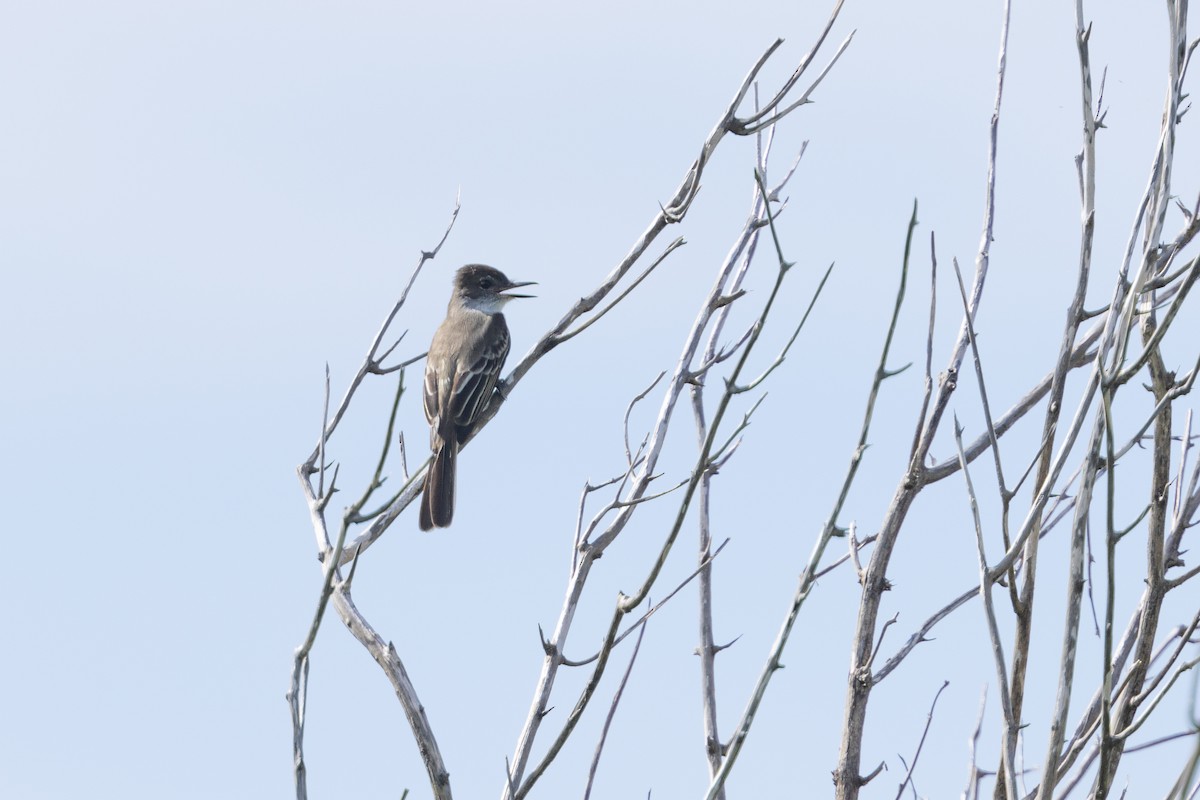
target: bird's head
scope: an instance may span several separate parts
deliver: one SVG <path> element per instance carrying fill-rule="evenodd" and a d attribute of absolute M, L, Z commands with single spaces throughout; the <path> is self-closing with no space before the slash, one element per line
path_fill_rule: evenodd
<path fill-rule="evenodd" d="M 480 264 L 469 264 L 459 269 L 455 276 L 455 297 L 460 299 L 468 307 L 487 313 L 498 313 L 509 300 L 532 297 L 532 295 L 514 294 L 511 290 L 536 284 L 533 282 L 513 282 L 500 271 L 492 267 Z"/>

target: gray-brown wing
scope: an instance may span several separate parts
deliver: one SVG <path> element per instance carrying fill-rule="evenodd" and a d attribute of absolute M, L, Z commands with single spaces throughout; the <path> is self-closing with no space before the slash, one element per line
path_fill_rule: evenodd
<path fill-rule="evenodd" d="M 482 340 L 485 344 L 475 353 L 470 363 L 460 362 L 449 402 L 448 415 L 457 427 L 458 440 L 461 441 L 470 434 L 481 409 L 490 401 L 511 345 L 507 326 L 502 315 L 494 315 Z"/>
<path fill-rule="evenodd" d="M 439 418 L 438 374 L 431 362 L 427 362 L 424 377 L 423 401 L 424 411 L 427 420 L 431 425 Z"/>

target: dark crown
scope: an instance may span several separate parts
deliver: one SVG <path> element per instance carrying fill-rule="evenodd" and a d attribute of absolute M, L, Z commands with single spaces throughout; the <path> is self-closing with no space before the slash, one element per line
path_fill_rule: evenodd
<path fill-rule="evenodd" d="M 500 271 L 490 266 L 479 264 L 470 264 L 460 268 L 457 272 L 455 278 L 455 285 L 456 291 L 472 296 L 499 292 L 511 287 L 513 283 Z"/>

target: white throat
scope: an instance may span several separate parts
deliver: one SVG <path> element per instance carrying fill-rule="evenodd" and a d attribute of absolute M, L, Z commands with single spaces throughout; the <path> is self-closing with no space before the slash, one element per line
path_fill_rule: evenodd
<path fill-rule="evenodd" d="M 513 298 L 500 295 L 491 294 L 481 297 L 462 297 L 462 303 L 465 308 L 491 315 L 493 315 L 501 312 L 505 303 Z"/>

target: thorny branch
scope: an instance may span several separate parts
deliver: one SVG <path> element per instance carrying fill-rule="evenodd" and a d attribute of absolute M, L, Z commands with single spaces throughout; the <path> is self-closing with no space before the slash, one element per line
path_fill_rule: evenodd
<path fill-rule="evenodd" d="M 722 649 L 713 633 L 711 566 L 716 555 L 708 516 L 714 476 L 735 451 L 758 402 L 736 423 L 721 424 L 735 397 L 758 388 L 779 367 L 805 322 L 803 318 L 781 353 L 751 378 L 742 377 L 791 262 L 785 258 L 775 220 L 786 204 L 778 196 L 792 172 L 768 192 L 766 162 L 775 123 L 806 103 L 852 40 L 849 35 L 799 97 L 792 93 L 831 31 L 842 5 L 839 0 L 812 49 L 765 106 L 739 118 L 739 110 L 780 41 L 755 63 L 671 198 L 611 272 L 533 345 L 505 379 L 505 397 L 543 355 L 596 324 L 684 242 L 678 237 L 636 274 L 664 228 L 684 220 L 716 148 L 726 135 L 761 134 L 751 214 L 703 303 L 674 370 L 663 374 L 631 402 L 624 421 L 624 472 L 581 493 L 564 602 L 551 635 L 542 637 L 545 654 L 528 715 L 505 773 L 503 800 L 525 797 L 554 760 L 593 698 L 615 648 L 636 629 L 639 647 L 646 619 L 694 578 L 700 587 L 701 704 L 710 798 L 720 798 L 814 580 L 850 560 L 862 586 L 836 780 L 838 798 L 853 798 L 875 773 L 860 774 L 868 696 L 944 619 L 977 595 L 981 597 L 997 680 L 1002 729 L 996 797 L 1013 800 L 1023 794 L 1019 730 L 1044 721 L 1049 733 L 1036 797 L 1053 800 L 1089 780 L 1097 798 L 1111 794 L 1122 754 L 1170 740 L 1130 743 L 1198 659 L 1190 651 L 1200 614 L 1164 639 L 1158 629 L 1165 596 L 1200 573 L 1185 563 L 1187 534 L 1200 513 L 1200 462 L 1194 458 L 1190 410 L 1181 437 L 1171 427 L 1176 403 L 1190 391 L 1200 366 L 1178 375 L 1162 351 L 1200 273 L 1200 259 L 1182 255 L 1200 231 L 1200 201 L 1187 208 L 1170 193 L 1177 127 L 1185 112 L 1184 76 L 1197 43 L 1186 41 L 1186 1 L 1168 0 L 1171 46 L 1168 89 L 1153 165 L 1108 303 L 1087 311 L 1096 223 L 1096 134 L 1105 125 L 1104 99 L 1092 102 L 1090 28 L 1077 1 L 1075 30 L 1084 136 L 1077 164 L 1081 209 L 1077 273 L 1057 348 L 1044 376 L 1005 412 L 993 417 L 974 327 L 988 270 L 994 233 L 998 130 L 1007 59 L 1009 4 L 1005 3 L 990 133 L 984 218 L 971 290 L 962 285 L 963 319 L 944 372 L 935 378 L 932 367 L 936 309 L 937 253 L 933 239 L 924 393 L 903 475 L 878 530 L 860 540 L 850 522 L 849 552 L 823 566 L 828 540 L 846 532 L 838 523 L 864 454 L 881 381 L 900 372 L 887 364 L 904 294 L 916 209 L 910 222 L 895 309 L 869 395 L 861 435 L 832 512 L 822 526 L 780 630 L 731 737 L 722 741 L 716 711 L 715 655 Z M 385 366 L 404 334 L 383 343 L 423 264 L 435 256 L 455 223 L 457 205 L 441 242 L 422 257 L 338 405 L 331 410 L 327 375 L 321 434 L 313 454 L 298 468 L 322 562 L 322 583 L 312 623 L 293 659 L 290 691 L 297 797 L 306 798 L 303 740 L 309 655 L 329 601 L 387 675 L 409 719 L 437 798 L 450 798 L 449 779 L 427 718 L 397 652 L 371 628 L 349 595 L 358 561 L 419 492 L 421 467 L 387 501 L 362 511 L 385 482 L 392 421 L 372 479 L 331 532 L 326 512 L 338 485 L 338 466 L 328 459 L 329 442 L 365 376 L 401 372 L 393 418 L 403 390 L 403 368 L 417 358 Z M 922 490 L 961 470 L 967 486 L 979 562 L 978 584 L 950 598 L 881 666 L 874 666 L 884 634 L 897 617 L 878 625 L 882 593 L 892 588 L 887 569 L 909 510 Z M 575 662 L 563 653 L 593 563 L 613 544 L 641 505 L 668 496 L 679 500 L 678 512 L 640 586 L 618 600 L 599 650 Z M 1047 536 L 1070 514 L 1067 548 L 1065 618 L 1057 663 L 1030 666 L 1036 588 L 1055 578 L 1037 570 Z M 745 294 L 742 285 L 762 229 L 769 229 L 779 263 L 776 283 L 754 323 L 726 347 L 717 346 L 728 315 Z M 956 457 L 931 464 L 930 452 L 955 390 L 968 346 L 974 357 L 985 430 L 966 443 L 955 419 Z M 1095 585 L 1103 601 L 1102 662 L 1097 667 L 1078 654 L 1087 531 L 1103 528 L 1103 586 Z M 659 458 L 674 409 L 686 386 L 692 400 L 699 453 L 687 477 L 660 491 Z M 664 599 L 637 616 L 670 556 L 686 515 L 698 510 L 698 567 Z M 539 762 L 530 760 L 561 667 L 586 667 L 590 677 Z M 1146 540 L 1144 591 L 1117 637 L 1117 560 L 1143 530 Z M 1116 468 L 1139 451 L 1151 462 L 1143 515 L 1118 525 L 1114 499 L 1134 477 Z M 1000 456 L 1000 440 L 1039 407 L 1043 413 L 1035 446 L 1015 462 L 1025 475 L 1010 486 Z M 997 522 L 983 518 L 968 465 L 991 450 L 1002 511 Z M 1023 711 L 1026 676 L 1042 666 L 1059 675 L 1058 697 L 1052 712 Z M 659 415 L 635 448 L 629 435 L 630 411 L 664 381 Z M 1142 380 L 1154 399 L 1142 425 L 1131 433 L 1117 405 Z M 1076 673 L 1095 666 L 1099 685 L 1067 737 Z M 975 798 L 988 773 L 975 764 L 985 714 L 982 704 L 971 746 L 971 771 L 964 797 Z M 595 752 L 585 794 L 590 792 L 613 715 L 639 649 L 635 646 Z M 729 371 L 710 420 L 705 398 L 710 377 Z M 1185 217 L 1174 239 L 1162 241 L 1169 210 Z M 1025 518 L 1010 527 L 1010 504 L 1028 494 Z M 1003 544 L 986 553 L 984 530 L 998 530 Z M 602 489 L 614 495 L 589 517 L 589 505 Z M 1193 779 L 1185 768 L 1173 796 L 1183 797 Z M 503 398 L 497 393 L 484 413 L 485 422 L 497 413 Z M 1004 603 L 990 602 L 997 582 L 1005 588 Z M 1094 507 L 1101 496 L 1106 504 L 1103 527 Z M 915 756 L 899 791 L 911 785 Z M 1172 442 L 1181 445 L 1173 466 Z"/>

